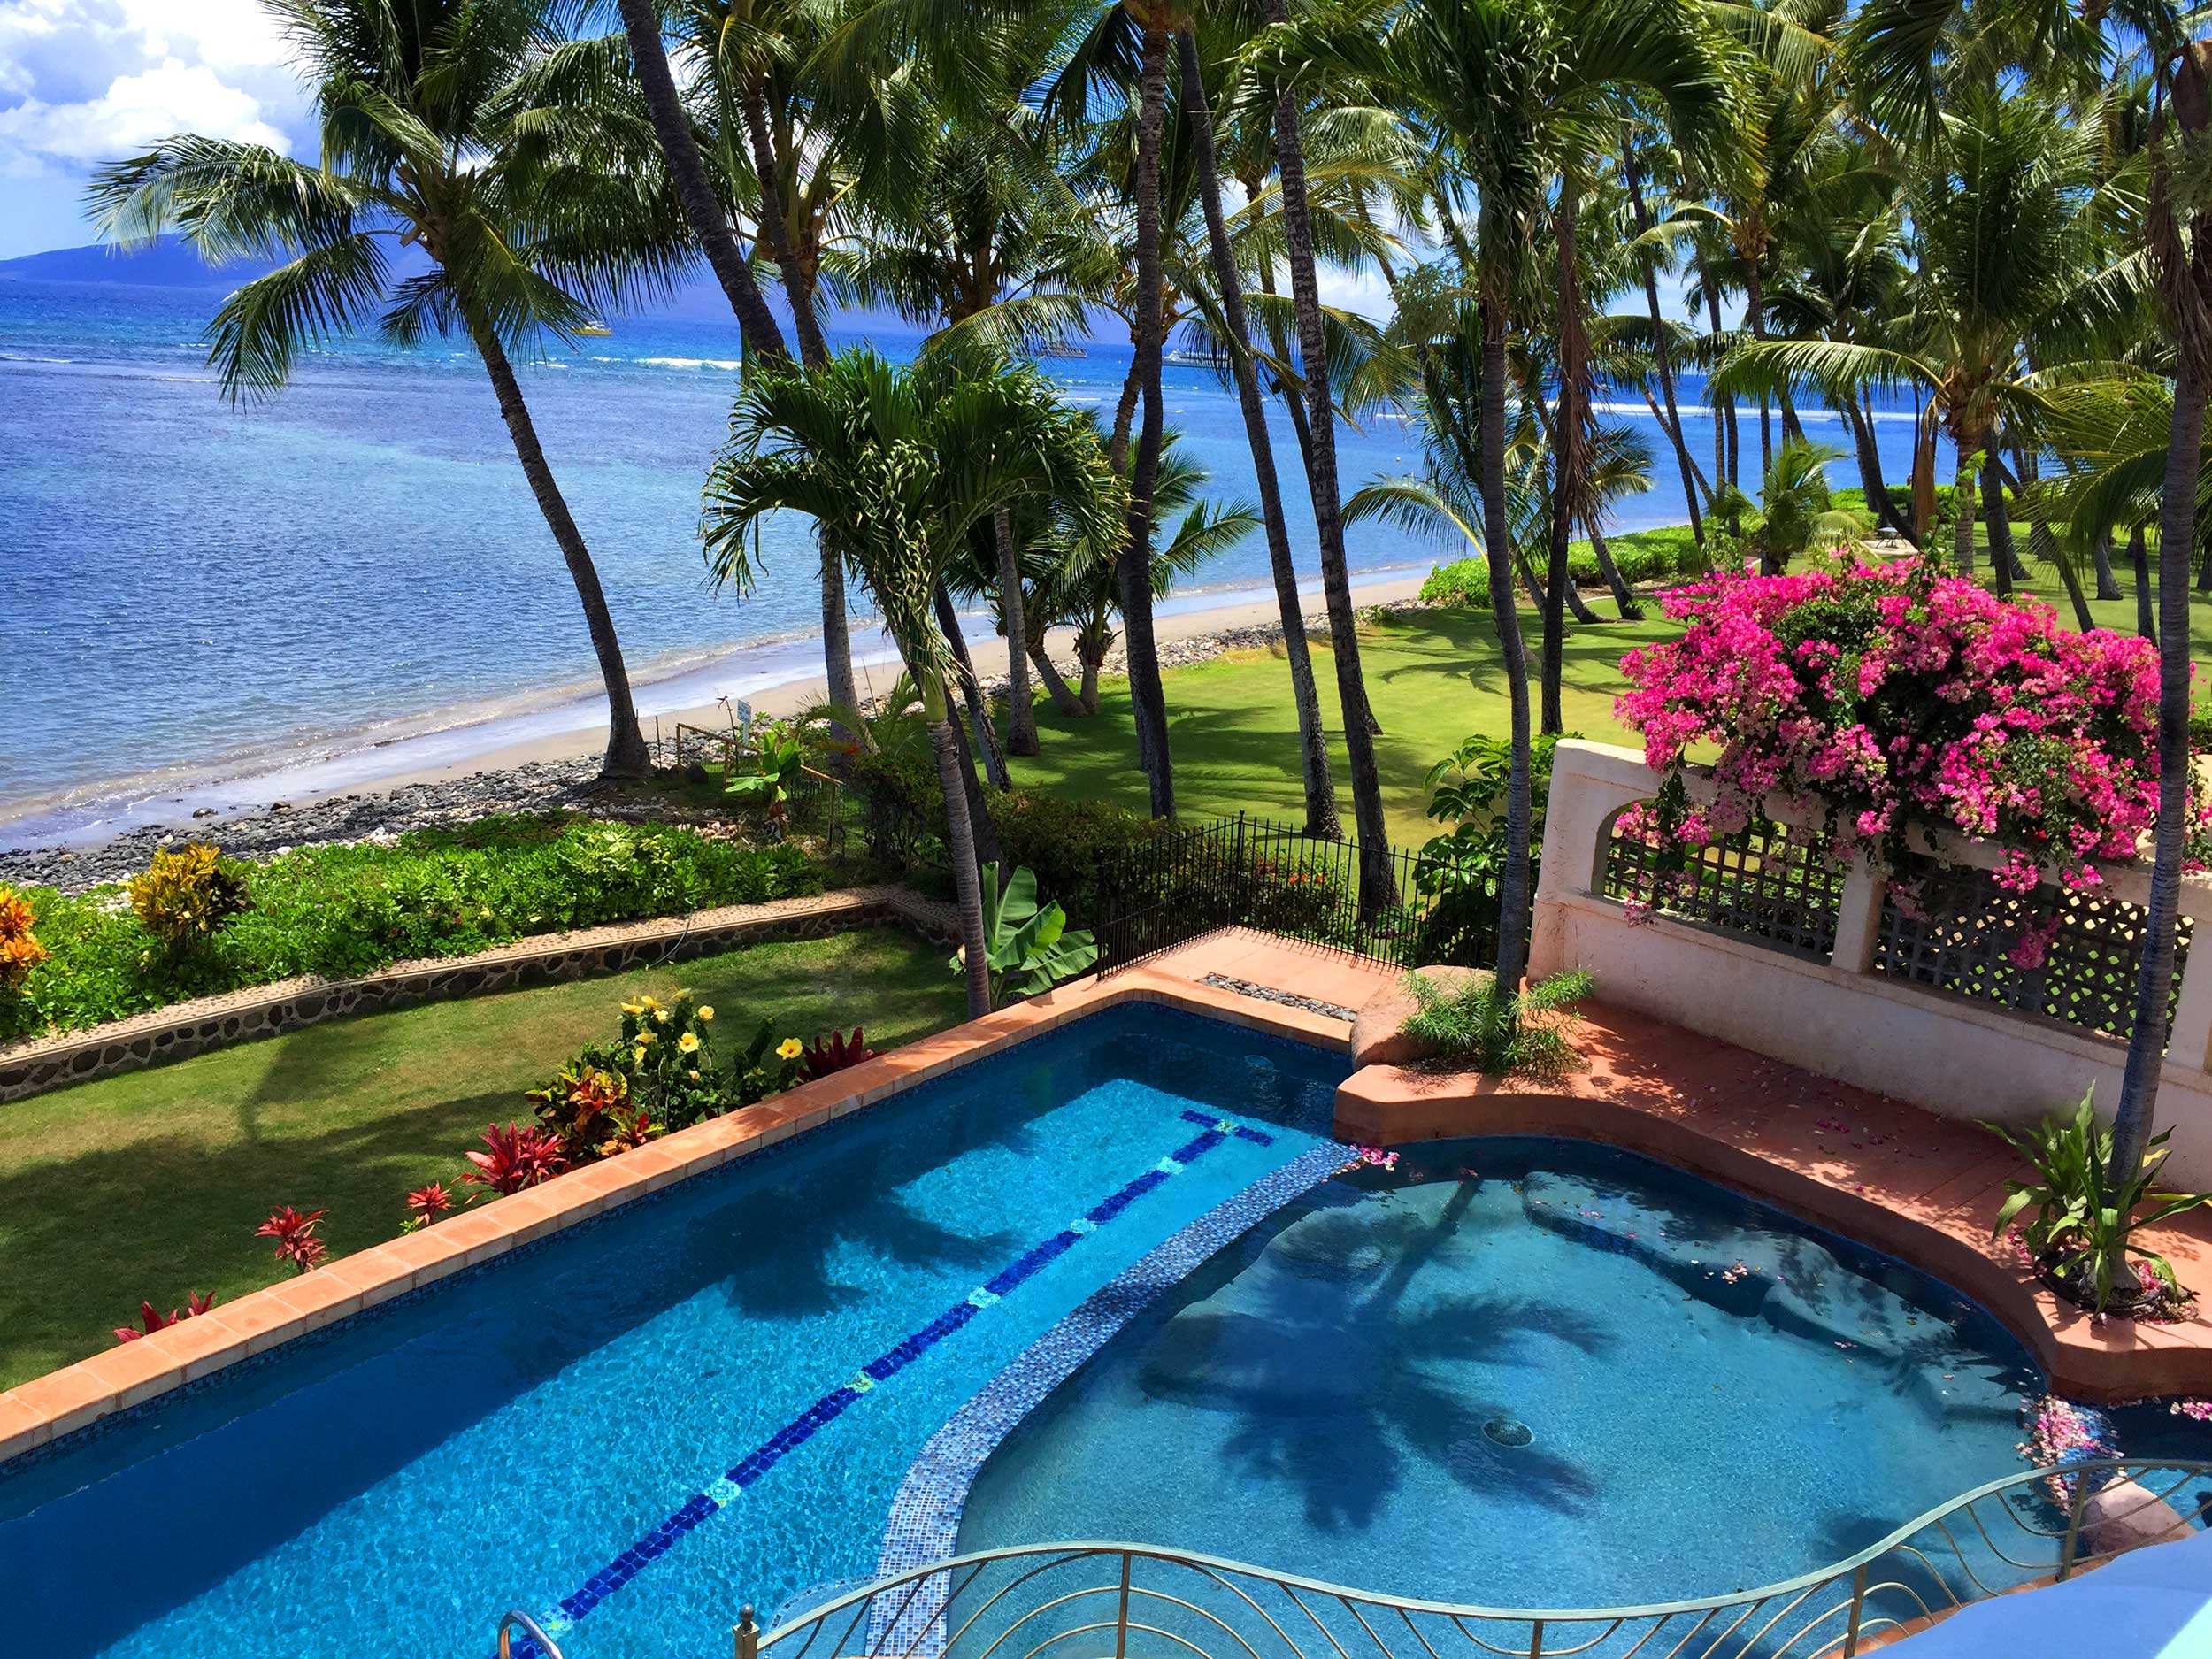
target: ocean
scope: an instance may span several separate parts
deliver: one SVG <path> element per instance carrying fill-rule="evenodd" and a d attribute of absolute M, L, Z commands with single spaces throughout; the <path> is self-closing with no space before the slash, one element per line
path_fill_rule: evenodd
<path fill-rule="evenodd" d="M 402 350 L 372 338 L 341 340 L 302 357 L 286 389 L 242 407 L 226 401 L 200 343 L 218 296 L 206 290 L 0 280 L 0 842 L 80 841 L 171 815 L 189 799 L 233 804 L 360 781 L 543 733 L 592 726 L 596 678 L 574 592 L 517 465 L 481 368 L 464 342 Z M 613 334 L 555 347 L 521 375 L 549 457 L 598 565 L 647 717 L 819 672 L 811 530 L 797 519 L 770 527 L 760 587 L 743 599 L 710 591 L 696 534 L 700 483 L 725 432 L 739 363 L 735 326 L 709 322 L 616 319 Z M 1251 466 L 1233 393 L 1202 367 L 1166 368 L 1167 417 L 1223 496 L 1252 498 Z M 1417 444 L 1402 423 L 1386 419 L 1340 436 L 1344 487 L 1417 466 Z M 1266 550 L 1257 534 L 1210 565 L 1174 603 L 1187 608 L 1269 595 Z M 1110 411 L 1130 358 L 1127 348 L 1094 347 L 1087 357 L 1045 363 L 1070 398 Z M 1422 568 L 1451 551 L 1368 524 L 1348 536 L 1355 576 Z M 1675 472 L 1639 402 L 1632 411 L 1661 456 L 1655 490 L 1623 504 L 1619 529 L 1681 519 Z M 1317 585 L 1312 524 L 1286 420 L 1274 435 L 1303 577 Z M 1910 426 L 1895 417 L 1882 423 L 1886 465 L 1902 479 Z M 864 626 L 856 641 L 882 682 L 889 652 Z M 871 330 L 879 350 L 910 357 L 915 336 Z M 1844 443 L 1839 426 L 1808 419 L 1812 435 Z"/>

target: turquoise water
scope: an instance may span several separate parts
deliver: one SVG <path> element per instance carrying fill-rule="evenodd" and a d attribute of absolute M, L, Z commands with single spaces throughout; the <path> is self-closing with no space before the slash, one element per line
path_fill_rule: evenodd
<path fill-rule="evenodd" d="M 664 1659 L 727 1653 L 727 1628 L 742 1602 L 770 1609 L 826 1582 L 872 1572 L 890 1500 L 920 1443 L 1007 1362 L 1130 1263 L 1210 1208 L 1320 1143 L 1344 1064 L 1333 1056 L 1163 1010 L 1098 1015 L 494 1267 L 329 1333 L 0 1477 L 0 1650 L 13 1659 L 241 1659 L 247 1655 L 486 1655 L 501 1611 L 570 1609 L 569 1659 Z M 588 1586 L 682 1513 L 695 1518 L 603 1595 Z M 866 1369 L 883 1376 L 803 1435 L 795 1430 Z M 963 1321 L 925 1347 L 906 1340 L 949 1317 Z M 1206 1132 L 1224 1114 L 1267 1140 Z M 979 1310 L 970 1294 L 992 1283 L 1003 1294 Z M 1156 1174 L 1162 1158 L 1180 1152 L 1180 1173 Z"/>
<path fill-rule="evenodd" d="M 0 661 L 0 822 L 8 845 L 186 818 L 180 799 L 219 805 L 358 782 L 403 740 L 423 765 L 604 720 L 580 610 L 472 356 L 445 342 L 409 352 L 363 339 L 303 355 L 287 390 L 244 409 L 224 403 L 198 343 L 219 296 L 206 291 L 0 280 L 0 612 L 9 622 Z M 712 323 L 616 319 L 615 332 L 523 368 L 523 382 L 548 454 L 596 561 L 646 713 L 697 707 L 820 671 L 811 530 L 797 521 L 769 526 L 760 589 L 743 602 L 709 595 L 695 534 L 703 474 L 726 433 L 740 349 L 733 327 Z M 1166 368 L 1167 414 L 1224 500 L 1253 497 L 1251 463 L 1233 396 L 1204 368 Z M 1417 465 L 1417 444 L 1399 421 L 1378 418 L 1340 435 L 1345 488 Z M 1072 400 L 1110 414 L 1129 361 L 1125 345 L 1045 365 Z M 1438 549 L 1372 522 L 1349 532 L 1349 562 L 1361 572 L 1427 566 Z M 1256 535 L 1209 565 L 1192 587 L 1271 597 L 1264 546 Z M 1294 439 L 1279 417 L 1274 437 L 1302 576 L 1318 582 L 1310 500 L 1294 483 Z M 1622 503 L 1621 526 L 1677 521 L 1683 509 L 1671 472 L 1662 468 L 1654 493 Z M 184 791 L 335 760 L 342 765 L 223 796 Z M 1901 479 L 1909 420 L 1885 418 L 1879 427 Z M 483 719 L 504 724 L 425 749 L 421 734 Z M 1614 417 L 1654 432 L 1632 396 Z M 887 355 L 910 355 L 910 336 L 879 334 Z M 1840 427 L 1807 411 L 1813 436 L 1840 440 Z"/>
<path fill-rule="evenodd" d="M 960 1536 L 963 1551 L 1053 1539 L 1130 1539 L 1187 1548 L 1385 1593 L 1505 1607 L 1600 1607 L 1727 1594 L 1826 1566 L 1968 1488 L 2021 1470 L 2019 1407 L 2043 1385 L 2027 1354 L 1989 1315 L 1926 1277 L 1690 1177 L 1609 1148 L 1553 1141 L 1490 1138 L 1409 1148 L 1396 1172 L 1331 1180 L 1252 1232 L 1131 1325 L 1010 1437 L 977 1479 Z"/>

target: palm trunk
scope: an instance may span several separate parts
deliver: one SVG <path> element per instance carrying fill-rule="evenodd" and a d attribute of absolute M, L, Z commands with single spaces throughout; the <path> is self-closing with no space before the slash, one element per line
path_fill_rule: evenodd
<path fill-rule="evenodd" d="M 1955 573 L 1970 580 L 1975 578 L 1976 487 L 1970 465 L 1971 448 L 1963 439 L 1955 440 L 1959 458 L 1954 479 L 1952 505 L 1955 516 L 1954 531 L 1954 562 Z"/>
<path fill-rule="evenodd" d="M 1164 819 L 1174 817 L 1175 801 L 1164 699 L 1154 629 L 1151 574 L 1153 497 L 1164 437 L 1160 161 L 1164 108 L 1167 36 L 1164 30 L 1147 27 L 1143 35 L 1135 180 L 1138 339 L 1136 354 L 1142 411 L 1125 535 L 1117 569 L 1133 710 L 1153 817 Z"/>
<path fill-rule="evenodd" d="M 1084 656 L 1080 660 L 1079 699 L 1086 715 L 1094 717 L 1100 712 L 1100 698 L 1099 683 L 1101 662 Z"/>
<path fill-rule="evenodd" d="M 2129 543 L 2129 554 L 2136 595 L 2137 631 L 2141 638 L 2156 642 L 2158 636 L 2153 581 L 2147 554 L 2147 535 L 2144 526 L 2137 526 L 2131 530 Z"/>
<path fill-rule="evenodd" d="M 954 674 L 977 745 L 982 753 L 985 771 L 994 787 L 1003 790 L 1011 787 L 1010 777 L 973 669 L 972 662 L 951 595 L 941 581 L 933 592 L 933 602 L 938 621 L 957 666 Z"/>
<path fill-rule="evenodd" d="M 1513 590 L 1504 481 L 1506 321 L 1502 280 L 1486 277 L 1481 309 L 1481 386 L 1479 481 L 1484 505 L 1484 539 L 1494 620 L 1506 678 L 1509 706 L 1510 760 L 1507 796 L 1505 864 L 1499 879 L 1500 929 L 1495 968 L 1498 994 L 1508 996 L 1517 991 L 1525 965 L 1530 904 L 1529 853 L 1531 834 L 1530 718 L 1525 657 Z"/>
<path fill-rule="evenodd" d="M 2108 530 L 2100 532 L 2092 543 L 2091 552 L 2096 583 L 2096 598 L 2100 601 L 2116 601 L 2124 597 L 2116 580 L 2112 563 L 2112 540 Z"/>
<path fill-rule="evenodd" d="M 1212 264 L 1218 288 L 1232 365 L 1255 471 L 1298 721 L 1305 811 L 1304 833 L 1334 840 L 1341 837 L 1326 742 L 1271 442 L 1250 349 L 1250 337 L 1241 282 L 1227 233 L 1209 104 L 1194 35 L 1187 27 L 1177 34 L 1183 102 L 1193 137 Z"/>
<path fill-rule="evenodd" d="M 1564 733 L 1562 694 L 1566 600 L 1572 583 L 1570 569 L 1571 532 L 1584 502 L 1586 478 L 1584 406 L 1586 392 L 1582 298 L 1578 273 L 1578 182 L 1571 171 L 1563 171 L 1559 196 L 1553 215 L 1556 275 L 1558 403 L 1551 430 L 1553 475 L 1546 603 L 1542 611 L 1541 731 L 1550 735 Z M 1540 401 L 1541 388 L 1532 388 Z"/>
<path fill-rule="evenodd" d="M 2164 1062 L 2187 826 L 2191 760 L 2188 737 L 2191 626 L 2190 579 L 2207 400 L 2205 370 L 2191 328 L 2180 328 L 2176 355 L 2173 408 L 2160 518 L 2159 604 L 2160 706 L 2159 710 L 2160 801 L 2130 1043 L 2116 1112 L 2110 1174 L 2115 1183 L 2131 1181 L 2141 1166 L 2152 1133 L 2159 1079 Z"/>
<path fill-rule="evenodd" d="M 1015 546 L 1010 515 L 1003 507 L 994 511 L 993 523 L 1002 612 L 1008 646 L 1010 709 L 1006 748 L 1010 755 L 1033 757 L 1041 751 L 1028 678 L 1029 657 L 1025 647 L 1027 635 L 1018 550 Z"/>
<path fill-rule="evenodd" d="M 709 178 L 672 74 L 652 0 L 618 0 L 647 106 L 686 216 L 737 319 L 748 349 L 764 359 L 787 358 L 788 354 L 780 331 L 759 289 Z"/>
<path fill-rule="evenodd" d="M 1032 636 L 1028 648 L 1030 659 L 1053 703 L 1056 711 L 1065 717 L 1081 718 L 1087 710 L 1049 657 L 1044 639 L 1041 636 Z"/>
<path fill-rule="evenodd" d="M 2000 597 L 2009 597 L 2021 572 L 2013 545 L 2008 507 L 2003 485 L 2001 463 L 1993 440 L 1983 451 L 1982 486 L 1995 590 Z"/>
<path fill-rule="evenodd" d="M 1656 280 L 1656 262 L 1649 258 L 1640 259 L 1647 306 L 1654 333 L 1654 363 L 1666 415 L 1662 424 L 1676 454 L 1694 544 L 1701 549 L 1704 539 L 1701 510 L 1694 478 L 1695 469 L 1686 441 L 1677 402 L 1670 344 Z M 1647 234 L 1651 227 L 1632 148 L 1624 140 L 1622 148 L 1622 173 L 1638 235 Z"/>
<path fill-rule="evenodd" d="M 741 101 L 741 112 L 746 126 L 760 193 L 760 218 L 791 309 L 803 365 L 811 368 L 825 363 L 827 354 L 800 261 L 795 255 L 787 209 L 781 195 L 778 168 L 763 96 L 757 87 L 748 90 Z"/>
<path fill-rule="evenodd" d="M 961 784 L 962 763 L 944 690 L 939 687 L 930 710 L 929 729 L 947 814 L 947 843 L 962 932 L 968 1018 L 976 1018 L 989 1011 L 989 985 L 979 874 L 967 796 Z"/>
<path fill-rule="evenodd" d="M 1882 470 L 1876 435 L 1855 395 L 1842 404 L 1840 411 L 1852 433 L 1863 488 L 1869 506 L 1876 517 L 1877 527 L 1890 529 L 1912 538 L 1891 500 Z"/>
<path fill-rule="evenodd" d="M 1376 728 L 1364 685 L 1349 583 L 1340 507 L 1333 407 L 1305 174 L 1300 111 L 1287 92 L 1275 103 L 1275 144 L 1294 305 L 1311 434 L 1310 493 L 1315 511 L 1321 568 L 1361 856 L 1361 914 L 1369 915 L 1396 896 L 1373 741 Z M 1270 20 L 1281 21 L 1287 16 L 1286 0 L 1267 0 Z"/>
<path fill-rule="evenodd" d="M 827 355 L 801 265 L 795 255 L 788 217 L 781 196 L 764 103 L 757 88 L 741 100 L 741 114 L 747 127 L 761 196 L 760 218 L 790 304 L 803 364 L 810 368 L 821 365 Z M 851 660 L 849 613 L 843 564 L 826 548 L 821 564 L 821 596 L 826 673 L 831 702 L 843 707 L 857 703 L 857 683 Z"/>
<path fill-rule="evenodd" d="M 552 473 L 511 366 L 494 330 L 480 317 L 466 317 L 468 329 L 494 386 L 499 410 L 537 504 L 562 553 L 582 607 L 610 704 L 610 726 L 601 775 L 611 779 L 639 779 L 650 772 L 650 757 L 641 735 L 626 669 L 611 612 L 594 561 Z"/>
<path fill-rule="evenodd" d="M 2097 626 L 2079 579 L 2079 572 L 2072 555 L 2060 546 L 2050 524 L 2047 504 L 2039 488 L 2039 473 L 2034 450 L 2024 446 L 2016 446 L 2014 452 L 2016 468 L 2016 488 L 2030 507 L 2030 545 L 2039 559 L 2057 570 L 2076 618 L 2078 630 L 2086 634 Z"/>
<path fill-rule="evenodd" d="M 1707 396 L 1711 406 L 1715 429 L 1716 480 L 1724 480 L 1732 487 L 1739 484 L 1734 401 L 1732 396 L 1715 397 L 1711 392 L 1709 372 Z M 1717 282 L 1709 267 L 1701 261 L 1701 274 L 1706 299 L 1710 335 L 1717 354 L 1723 329 Z M 1729 527 L 1732 534 L 1737 534 L 1737 526 L 1732 522 Z"/>

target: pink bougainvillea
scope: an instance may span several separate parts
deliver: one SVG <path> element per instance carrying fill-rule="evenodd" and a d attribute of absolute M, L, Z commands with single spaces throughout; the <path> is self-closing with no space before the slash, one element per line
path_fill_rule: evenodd
<path fill-rule="evenodd" d="M 1824 809 L 1839 850 L 1868 849 L 1892 870 L 1901 869 L 1908 827 L 1948 830 L 1996 844 L 1999 885 L 2026 893 L 2048 872 L 2072 887 L 2097 884 L 2095 861 L 2130 858 L 2152 824 L 2157 801 L 2157 657 L 2152 644 L 2129 634 L 2064 630 L 2048 606 L 2001 601 L 1976 584 L 1910 563 L 1799 575 L 1713 578 L 1672 589 L 1664 605 L 1687 625 L 1681 639 L 1629 652 L 1622 664 L 1632 687 L 1617 702 L 1621 718 L 1643 734 L 1648 764 L 1670 777 L 1654 815 L 1663 833 L 1689 844 L 1743 827 L 1770 794 Z M 1686 751 L 1717 742 L 1714 803 L 1694 813 L 1678 781 Z"/>

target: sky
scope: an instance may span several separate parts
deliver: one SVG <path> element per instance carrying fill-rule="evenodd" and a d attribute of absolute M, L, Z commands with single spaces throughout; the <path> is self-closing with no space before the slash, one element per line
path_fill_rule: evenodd
<path fill-rule="evenodd" d="M 157 138 L 180 132 L 263 143 L 305 157 L 315 150 L 308 102 L 290 67 L 284 41 L 257 0 L 0 0 L 0 259 L 96 241 L 80 204 L 93 169 Z M 1324 299 L 1379 317 L 1388 313 L 1387 294 L 1380 277 L 1323 273 Z"/>

